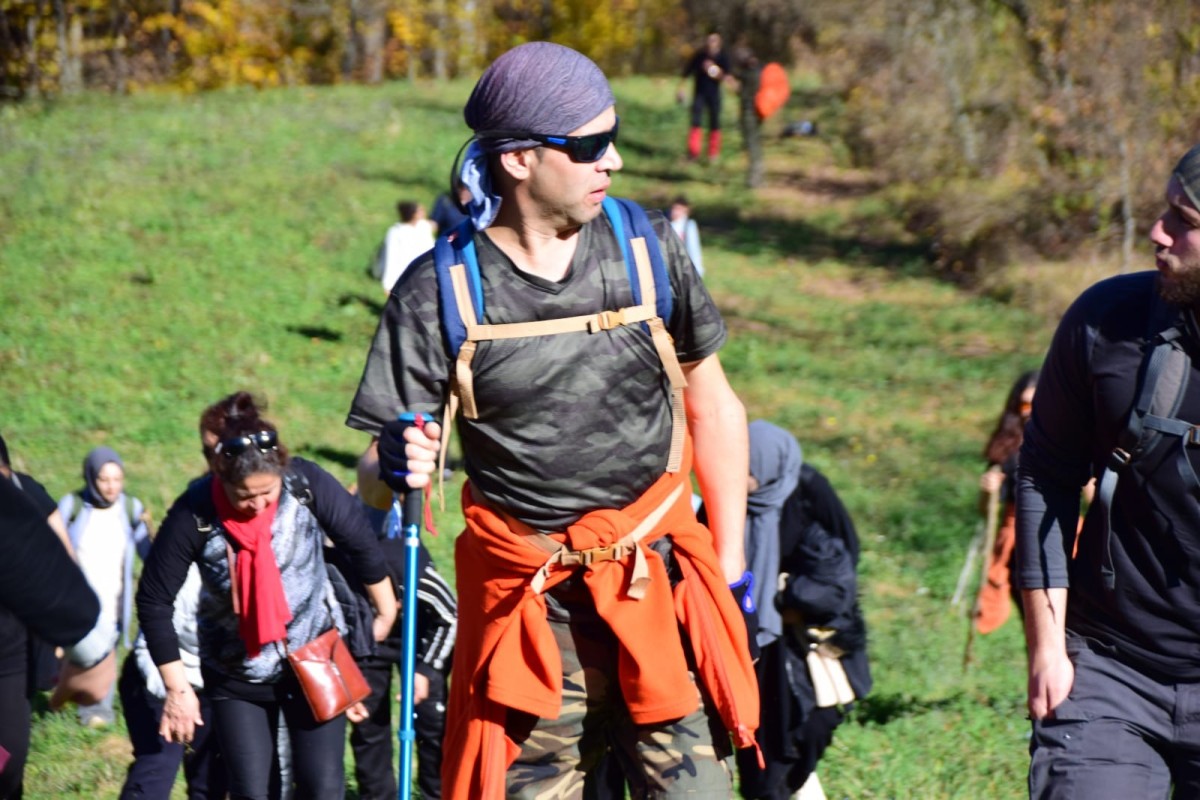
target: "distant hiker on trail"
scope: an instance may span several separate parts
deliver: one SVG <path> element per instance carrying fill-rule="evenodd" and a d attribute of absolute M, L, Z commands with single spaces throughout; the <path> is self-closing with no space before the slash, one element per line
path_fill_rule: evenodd
<path fill-rule="evenodd" d="M 866 649 L 866 628 L 858 602 L 857 575 L 859 540 L 848 512 L 824 475 L 803 460 L 801 447 L 792 434 L 766 421 L 757 420 L 749 424 L 750 453 L 745 555 L 754 578 L 754 597 L 758 612 L 756 637 L 761 654 L 755 665 L 761 696 L 761 726 L 757 735 L 766 766 L 761 768 L 752 749 L 737 753 L 741 795 L 748 800 L 786 800 L 796 795 L 807 798 L 824 797 L 814 769 L 852 703 L 869 692 L 872 684 Z"/>
<path fill-rule="evenodd" d="M 704 276 L 703 259 L 697 222 L 691 216 L 691 207 L 686 197 L 680 195 L 673 200 L 668 210 L 668 217 L 671 227 L 683 243 L 688 256 L 699 275 Z"/>
<path fill-rule="evenodd" d="M 445 432 L 436 424 L 408 428 L 396 418 L 400 411 L 439 414 L 453 397 L 469 481 L 462 494 L 466 529 L 455 542 L 459 619 L 445 745 L 443 796 L 460 800 L 579 796 L 607 751 L 616 758 L 636 797 L 729 797 L 733 746 L 753 747 L 759 704 L 743 617 L 730 583 L 744 593 L 743 535 L 747 465 L 745 413 L 717 358 L 727 329 L 666 219 L 608 196 L 612 174 L 622 168 L 615 101 L 605 75 L 587 57 L 559 45 L 538 41 L 509 50 L 484 71 L 463 112 L 473 134 L 461 172 L 472 191 L 471 220 L 445 238 L 388 299 L 347 424 L 377 436 L 360 461 L 359 490 L 374 506 L 389 503 L 392 490 L 407 491 L 428 485 Z M 692 462 L 710 511 L 711 532 L 696 521 L 690 502 Z"/>
<path fill-rule="evenodd" d="M 1019 589 L 1013 585 L 1011 573 L 1015 556 L 1016 531 L 1015 520 L 1015 484 L 1018 456 L 1026 424 L 1030 416 L 1038 375 L 1037 370 L 1026 372 L 1019 376 L 1009 390 L 1003 410 L 983 452 L 988 466 L 980 479 L 980 511 L 986 515 L 989 504 L 994 504 L 998 512 L 991 551 L 982 555 L 987 559 L 986 578 L 980 587 L 973 613 L 976 630 L 981 634 L 987 634 L 1000 627 L 1008 619 L 1014 600 L 1020 610 Z"/>
<path fill-rule="evenodd" d="M 686 81 L 691 77 L 693 84 L 693 96 L 690 111 L 690 125 L 687 143 L 688 160 L 696 160 L 700 157 L 703 131 L 702 125 L 706 113 L 708 133 L 707 157 L 710 162 L 715 161 L 720 155 L 722 137 L 720 116 L 722 83 L 727 82 L 731 70 L 728 57 L 722 48 L 722 40 L 719 33 L 713 32 L 707 35 L 704 45 L 696 51 L 684 68 L 677 94 L 681 103 L 685 102 Z"/>
<path fill-rule="evenodd" d="M 736 52 L 735 61 L 735 78 L 738 86 L 739 108 L 739 123 L 747 158 L 746 186 L 750 188 L 760 187 L 764 179 L 764 169 L 761 130 L 763 120 L 756 105 L 756 101 L 761 86 L 762 66 L 756 54 L 749 47 L 739 47 Z"/>
<path fill-rule="evenodd" d="M 1020 454 L 1017 488 L 1017 549 L 1029 654 L 1029 710 L 1033 723 L 1029 785 L 1033 798 L 1195 798 L 1200 792 L 1200 626 L 1200 556 L 1200 481 L 1197 477 L 1196 425 L 1200 420 L 1197 311 L 1200 298 L 1200 144 L 1180 159 L 1165 187 L 1166 209 L 1150 230 L 1157 271 L 1123 275 L 1100 282 L 1082 294 L 1063 317 L 1044 362 Z M 1098 472 L 1097 488 L 1072 560 L 1081 487 Z"/>
<path fill-rule="evenodd" d="M 435 227 L 426 217 L 424 206 L 417 202 L 405 200 L 397 204 L 398 221 L 389 228 L 377 255 L 373 274 L 380 280 L 385 292 L 389 292 L 413 260 L 432 248 L 435 236 Z"/>

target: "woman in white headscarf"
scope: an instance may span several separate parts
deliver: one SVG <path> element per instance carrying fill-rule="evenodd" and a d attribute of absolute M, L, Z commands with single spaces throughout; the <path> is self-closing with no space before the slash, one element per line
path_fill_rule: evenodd
<path fill-rule="evenodd" d="M 121 457 L 110 448 L 101 446 L 90 451 L 83 463 L 84 488 L 60 499 L 58 509 L 67 526 L 68 534 L 81 568 L 100 601 L 102 618 L 120 626 L 128 648 L 132 611 L 134 554 L 144 558 L 151 544 L 148 517 L 140 500 L 124 493 L 125 472 Z M 104 727 L 114 722 L 111 687 L 105 699 L 95 705 L 81 706 L 78 713 L 82 723 L 93 727 Z"/>

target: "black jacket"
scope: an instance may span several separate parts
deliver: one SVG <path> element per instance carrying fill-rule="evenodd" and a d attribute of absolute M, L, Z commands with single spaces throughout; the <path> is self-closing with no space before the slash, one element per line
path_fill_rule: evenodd
<path fill-rule="evenodd" d="M 1086 291 L 1064 315 L 1045 360 L 1019 458 L 1017 497 L 1018 579 L 1022 588 L 1069 587 L 1066 625 L 1072 635 L 1089 637 L 1141 671 L 1171 681 L 1200 681 L 1200 501 L 1200 483 L 1182 473 L 1200 468 L 1200 449 L 1166 437 L 1121 477 L 1112 503 L 1112 537 L 1103 536 L 1098 504 L 1091 506 L 1080 536 L 1077 555 L 1072 561 L 1081 486 L 1107 463 L 1134 401 L 1145 343 L 1156 315 L 1157 272 L 1145 272 L 1104 280 Z M 1184 347 L 1192 359 L 1188 386 L 1176 417 L 1200 423 L 1200 374 L 1194 321 L 1185 320 Z M 1113 590 L 1106 587 L 1100 571 L 1110 552 L 1115 580 Z"/>
<path fill-rule="evenodd" d="M 99 615 L 99 602 L 83 574 L 46 522 L 46 515 L 23 493 L 7 480 L 0 480 L 0 675 L 13 675 L 26 671 L 26 629 L 54 645 L 67 646 L 77 643 L 93 628 Z"/>

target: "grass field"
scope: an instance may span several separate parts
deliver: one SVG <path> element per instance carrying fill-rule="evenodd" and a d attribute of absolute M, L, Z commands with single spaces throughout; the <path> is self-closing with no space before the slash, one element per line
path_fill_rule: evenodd
<path fill-rule="evenodd" d="M 287 443 L 348 481 L 366 438 L 342 425 L 384 297 L 364 270 L 401 197 L 432 203 L 465 136 L 459 110 L 470 86 L 450 84 L 113 97 L 89 96 L 48 106 L 0 107 L 0 425 L 18 468 L 38 476 L 56 496 L 76 488 L 84 453 L 100 442 L 114 447 L 126 461 L 129 490 L 143 498 L 158 519 L 202 463 L 194 425 L 204 405 L 238 388 L 267 397 Z M 948 603 L 977 518 L 976 491 L 983 442 L 1015 374 L 1037 364 L 1053 327 L 1053 315 L 987 299 L 939 282 L 925 268 L 926 245 L 901 232 L 884 188 L 845 166 L 835 140 L 768 138 L 768 186 L 754 194 L 742 188 L 743 164 L 731 119 L 725 159 L 713 166 L 682 163 L 683 111 L 671 105 L 673 80 L 631 79 L 617 83 L 625 165 L 613 191 L 659 207 L 680 192 L 691 197 L 705 242 L 706 279 L 733 333 L 721 360 L 753 417 L 767 417 L 798 435 L 807 459 L 828 474 L 854 515 L 865 545 L 860 571 L 877 689 L 838 734 L 819 771 L 830 798 L 999 798 L 1023 796 L 1028 724 L 1024 718 L 1024 656 L 1016 623 L 976 642 L 977 665 L 964 674 L 965 616 Z M 116 797 L 130 753 L 122 729 L 101 733 L 80 729 L 71 716 L 38 715 L 26 784 L 28 798 Z M 459 523 L 452 489 L 433 550 L 443 572 L 452 575 L 451 544 Z M 836 110 L 813 102 L 784 112 L 821 119 L 823 130 L 837 130 Z M 1080 273 L 1045 265 L 1036 279 L 1074 291 Z"/>

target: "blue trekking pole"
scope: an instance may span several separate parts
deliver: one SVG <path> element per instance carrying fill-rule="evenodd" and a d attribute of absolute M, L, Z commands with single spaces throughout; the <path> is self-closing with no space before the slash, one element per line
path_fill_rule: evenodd
<path fill-rule="evenodd" d="M 399 495 L 394 495 L 391 522 L 388 534 L 389 538 L 397 538 L 402 523 L 405 563 L 402 608 L 401 689 L 400 722 L 397 733 L 400 759 L 398 795 L 399 800 L 411 799 L 413 770 L 412 763 L 415 737 L 413 700 L 416 644 L 418 557 L 423 499 L 423 490 L 410 488 L 405 494 L 402 503 Z M 398 416 L 402 422 L 419 427 L 432 420 L 431 415 L 406 412 Z"/>

